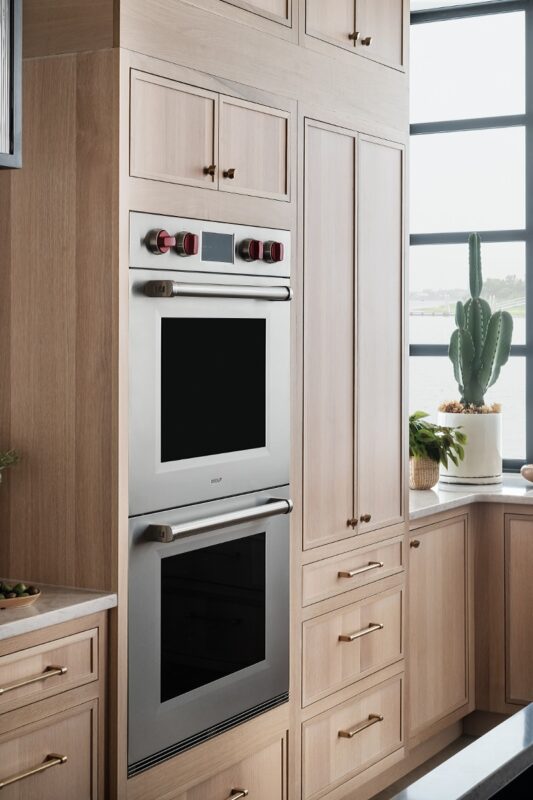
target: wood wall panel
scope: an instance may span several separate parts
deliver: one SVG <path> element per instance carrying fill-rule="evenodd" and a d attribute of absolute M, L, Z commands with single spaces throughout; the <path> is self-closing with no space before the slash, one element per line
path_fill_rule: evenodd
<path fill-rule="evenodd" d="M 1 184 L 11 183 L 11 311 L 10 424 L 12 444 L 21 450 L 23 460 L 10 477 L 11 503 L 8 527 L 7 573 L 37 581 L 109 589 L 114 585 L 110 544 L 115 528 L 111 516 L 113 488 L 113 407 L 114 321 L 112 312 L 114 291 L 113 254 L 114 114 L 113 51 L 24 62 L 24 116 L 33 123 L 24 127 L 24 169 L 0 175 Z"/>
<path fill-rule="evenodd" d="M 25 58 L 110 48 L 114 43 L 114 32 L 115 0 L 23 0 L 23 54 Z"/>

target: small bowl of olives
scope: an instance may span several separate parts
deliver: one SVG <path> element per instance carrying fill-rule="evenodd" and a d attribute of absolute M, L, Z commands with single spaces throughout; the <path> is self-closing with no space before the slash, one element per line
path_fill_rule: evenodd
<path fill-rule="evenodd" d="M 34 603 L 39 597 L 41 592 L 39 588 L 33 585 L 27 585 L 22 582 L 13 583 L 0 580 L 0 609 L 5 609 L 30 605 Z"/>

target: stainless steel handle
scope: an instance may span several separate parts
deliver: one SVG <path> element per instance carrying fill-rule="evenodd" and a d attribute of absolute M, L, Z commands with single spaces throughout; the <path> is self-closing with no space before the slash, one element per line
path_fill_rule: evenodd
<path fill-rule="evenodd" d="M 370 561 L 367 565 L 354 570 L 344 571 L 338 571 L 338 578 L 352 578 L 358 575 L 372 570 L 381 568 L 384 566 L 384 562 L 378 561 Z"/>
<path fill-rule="evenodd" d="M 69 669 L 65 666 L 57 666 L 53 665 L 46 668 L 44 672 L 38 674 L 9 684 L 3 687 L 0 687 L 0 696 L 1 696 L 10 691 L 35 683 L 46 680 L 52 677 L 66 674 Z"/>
<path fill-rule="evenodd" d="M 232 791 L 228 800 L 240 800 L 243 798 L 248 796 L 249 792 L 247 789 L 235 788 L 230 790 Z"/>
<path fill-rule="evenodd" d="M 382 715 L 374 714 L 370 714 L 367 720 L 359 725 L 351 729 L 345 730 L 340 730 L 337 735 L 341 738 L 346 738 L 351 739 L 357 734 L 377 723 L 383 721 L 384 717 Z"/>
<path fill-rule="evenodd" d="M 352 642 L 373 632 L 383 629 L 383 624 L 379 623 L 370 623 L 366 628 L 350 634 L 345 634 L 339 635 L 338 640 L 342 642 Z"/>
<path fill-rule="evenodd" d="M 54 753 L 47 755 L 43 763 L 35 767 L 16 774 L 0 781 L 0 790 L 14 784 L 27 778 L 45 771 L 53 767 L 63 764 L 67 762 L 67 756 Z"/>
<path fill-rule="evenodd" d="M 160 298 L 191 297 L 231 298 L 242 299 L 253 299 L 275 301 L 290 301 L 293 297 L 293 292 L 291 288 L 286 286 L 270 286 L 266 287 L 250 285 L 228 285 L 183 283 L 167 280 L 145 282 L 144 289 L 145 296 Z"/>
<path fill-rule="evenodd" d="M 170 543 L 182 536 L 204 532 L 215 529 L 278 515 L 291 513 L 294 505 L 290 499 L 274 499 L 261 506 L 230 512 L 175 525 L 149 525 L 145 531 L 149 539 L 165 543 Z"/>

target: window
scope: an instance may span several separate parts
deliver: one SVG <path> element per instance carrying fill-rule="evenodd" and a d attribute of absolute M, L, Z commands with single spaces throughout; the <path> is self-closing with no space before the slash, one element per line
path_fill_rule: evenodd
<path fill-rule="evenodd" d="M 484 284 L 483 294 L 494 310 L 507 308 L 514 316 L 514 334 L 510 361 L 486 396 L 488 402 L 502 402 L 504 413 L 504 468 L 517 469 L 525 460 L 533 460 L 533 203 L 530 199 L 533 186 L 533 122 L 533 85 L 527 86 L 526 76 L 533 73 L 533 0 L 494 0 L 466 4 L 456 0 L 411 0 L 411 137 L 410 338 L 410 410 L 427 410 L 435 420 L 439 402 L 459 398 L 448 356 L 448 342 L 454 327 L 455 301 L 469 297 L 467 235 L 474 230 L 481 235 Z"/>

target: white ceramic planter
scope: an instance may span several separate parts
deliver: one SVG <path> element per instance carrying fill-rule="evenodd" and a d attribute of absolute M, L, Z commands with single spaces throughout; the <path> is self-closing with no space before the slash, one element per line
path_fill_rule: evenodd
<path fill-rule="evenodd" d="M 439 425 L 450 427 L 461 427 L 462 431 L 467 437 L 467 443 L 465 447 L 465 459 L 456 466 L 450 460 L 447 469 L 441 466 L 440 471 L 440 479 L 443 483 L 466 484 L 489 484 L 502 483 L 502 413 L 478 414 L 466 414 L 439 412 L 438 421 Z"/>

